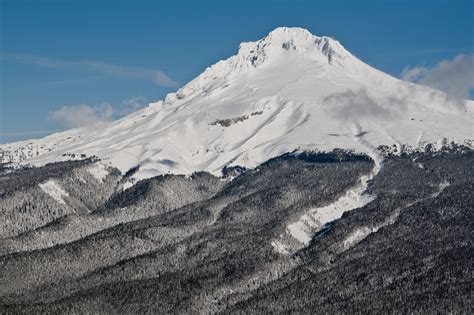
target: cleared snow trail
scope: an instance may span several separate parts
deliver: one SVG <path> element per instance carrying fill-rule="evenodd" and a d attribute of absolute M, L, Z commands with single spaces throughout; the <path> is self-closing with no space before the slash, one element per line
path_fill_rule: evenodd
<path fill-rule="evenodd" d="M 382 166 L 383 158 L 376 149 L 360 136 L 354 136 L 354 140 L 360 143 L 367 149 L 366 153 L 374 160 L 374 166 L 370 173 L 360 177 L 359 184 L 349 190 L 341 197 L 329 205 L 309 210 L 296 222 L 289 224 L 286 230 L 279 239 L 272 242 L 274 249 L 283 255 L 279 259 L 264 266 L 260 269 L 236 282 L 223 285 L 212 292 L 207 292 L 195 298 L 192 304 L 196 311 L 207 311 L 211 313 L 223 312 L 228 305 L 233 305 L 249 297 L 259 288 L 276 280 L 298 267 L 301 263 L 297 257 L 287 257 L 308 245 L 312 238 L 323 232 L 327 223 L 339 219 L 344 212 L 353 210 L 362 207 L 375 198 L 375 196 L 368 195 L 366 191 L 368 184 L 378 173 Z M 345 238 L 342 242 L 338 244 L 339 248 L 336 252 L 346 251 L 360 242 L 370 235 L 377 232 L 382 228 L 394 224 L 398 218 L 403 208 L 408 208 L 415 204 L 438 196 L 450 183 L 442 182 L 436 192 L 425 198 L 417 200 L 395 210 L 381 223 L 373 227 L 363 226 L 356 229 Z"/>
<path fill-rule="evenodd" d="M 313 237 L 323 230 L 324 226 L 328 223 L 341 218 L 344 213 L 364 206 L 373 200 L 376 196 L 370 195 L 366 192 L 369 183 L 380 171 L 383 159 L 376 149 L 369 143 L 363 139 L 363 135 L 355 135 L 353 139 L 363 145 L 367 150 L 367 154 L 371 157 L 374 162 L 374 166 L 370 173 L 360 177 L 359 182 L 356 186 L 348 190 L 344 195 L 340 197 L 334 202 L 326 206 L 310 209 L 295 222 L 289 223 L 285 231 L 280 235 L 278 239 L 272 241 L 272 245 L 279 254 L 290 255 L 307 246 L 308 246 Z"/>

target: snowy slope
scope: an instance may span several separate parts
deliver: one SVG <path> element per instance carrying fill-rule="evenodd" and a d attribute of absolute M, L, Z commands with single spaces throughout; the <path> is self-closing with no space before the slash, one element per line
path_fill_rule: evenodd
<path fill-rule="evenodd" d="M 133 176 L 139 179 L 166 173 L 187 174 L 197 170 L 205 170 L 218 175 L 226 164 L 253 167 L 273 157 L 296 149 L 324 151 L 339 148 L 371 153 L 378 145 L 409 145 L 415 149 L 424 147 L 427 143 L 442 144 L 445 140 L 472 145 L 474 118 L 473 101 L 455 100 L 434 89 L 401 81 L 367 65 L 348 52 L 339 42 L 327 37 L 318 37 L 301 28 L 277 28 L 260 41 L 241 44 L 237 54 L 206 69 L 202 74 L 174 93 L 167 95 L 165 99 L 114 122 L 71 130 L 51 135 L 42 139 L 13 143 L 0 146 L 3 162 L 11 161 L 39 165 L 54 161 L 95 155 L 124 172 L 140 164 L 140 171 Z"/>

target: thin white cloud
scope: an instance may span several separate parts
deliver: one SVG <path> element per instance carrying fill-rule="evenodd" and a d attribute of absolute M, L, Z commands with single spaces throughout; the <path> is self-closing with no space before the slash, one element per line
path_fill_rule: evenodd
<path fill-rule="evenodd" d="M 118 111 L 117 110 L 118 115 L 123 116 L 127 115 L 140 109 L 147 106 L 148 104 L 145 97 L 141 96 L 138 96 L 131 98 L 122 102 L 121 107 Z"/>
<path fill-rule="evenodd" d="M 68 61 L 29 54 L 18 54 L 4 53 L 0 55 L 2 60 L 20 63 L 33 65 L 41 67 L 71 71 L 85 71 L 89 72 L 109 75 L 117 77 L 132 78 L 148 80 L 160 86 L 173 87 L 177 86 L 177 83 L 162 71 L 157 69 L 152 69 L 137 67 L 133 67 L 111 64 L 99 61 L 84 60 L 76 61 Z"/>
<path fill-rule="evenodd" d="M 102 122 L 108 122 L 127 115 L 140 109 L 148 105 L 144 96 L 137 96 L 132 98 L 125 100 L 116 106 L 113 106 L 109 103 L 103 103 L 93 106 L 86 104 L 82 104 L 70 106 L 63 106 L 57 110 L 50 113 L 50 117 L 63 125 L 67 127 L 79 127 L 96 124 Z"/>
<path fill-rule="evenodd" d="M 331 94 L 324 98 L 324 103 L 328 105 L 325 108 L 329 115 L 343 121 L 352 121 L 368 117 L 387 120 L 398 116 L 406 111 L 406 101 L 402 98 L 389 97 L 382 102 L 374 99 L 370 96 L 367 90 L 363 89 L 356 91 L 348 90 L 344 92 Z"/>
<path fill-rule="evenodd" d="M 55 111 L 51 112 L 50 114 L 53 119 L 68 127 L 80 127 L 95 124 L 99 122 L 103 122 L 112 121 L 114 114 L 114 110 L 112 106 L 108 103 L 104 103 L 96 106 L 91 106 L 84 104 L 73 106 L 64 106 Z"/>
<path fill-rule="evenodd" d="M 404 80 L 429 86 L 443 91 L 455 98 L 469 99 L 471 95 L 471 91 L 474 90 L 474 54 L 461 54 L 450 60 L 444 60 L 432 67 L 419 66 L 415 67 L 405 67 L 401 74 L 401 78 Z"/>

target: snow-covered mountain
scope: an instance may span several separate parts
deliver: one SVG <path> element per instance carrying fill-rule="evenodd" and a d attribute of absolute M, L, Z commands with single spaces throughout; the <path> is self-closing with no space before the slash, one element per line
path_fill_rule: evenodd
<path fill-rule="evenodd" d="M 474 199 L 473 101 L 451 99 L 440 91 L 400 81 L 361 62 L 333 39 L 317 37 L 302 29 L 278 28 L 259 42 L 242 44 L 238 54 L 209 68 L 177 92 L 118 121 L 71 130 L 40 139 L 3 145 L 0 150 L 0 313 L 151 313 L 296 312 L 343 313 L 349 310 L 364 313 L 432 313 L 447 310 L 458 314 L 473 309 L 470 286 L 466 278 L 472 268 L 472 207 Z M 13 169 L 1 162 L 45 166 Z M 243 172 L 241 168 L 223 169 L 226 165 L 259 166 Z"/>
<path fill-rule="evenodd" d="M 96 156 L 124 172 L 136 166 L 141 166 L 134 179 L 147 178 L 166 173 L 188 174 L 201 169 L 218 175 L 227 164 L 253 167 L 275 156 L 296 150 L 326 151 L 336 148 L 348 149 L 373 155 L 373 149 L 383 144 L 400 151 L 403 145 L 422 150 L 429 142 L 439 146 L 452 141 L 472 146 L 474 119 L 474 101 L 456 100 L 437 90 L 401 81 L 369 66 L 350 53 L 337 41 L 328 37 L 318 37 L 301 28 L 277 28 L 264 38 L 256 42 L 242 43 L 237 54 L 208 68 L 200 75 L 174 93 L 168 94 L 165 99 L 111 123 L 84 127 L 54 134 L 38 140 L 23 141 L 0 146 L 0 160 L 4 162 L 19 162 L 24 164 L 41 165 L 51 162 L 87 156 Z"/>

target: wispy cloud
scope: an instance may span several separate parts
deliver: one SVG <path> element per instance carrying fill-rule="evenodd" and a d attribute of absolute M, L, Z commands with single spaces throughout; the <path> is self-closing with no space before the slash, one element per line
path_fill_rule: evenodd
<path fill-rule="evenodd" d="M 362 118 L 373 117 L 379 119 L 391 119 L 406 111 L 407 103 L 401 98 L 390 97 L 380 101 L 373 99 L 365 89 L 362 89 L 357 91 L 348 90 L 340 93 L 335 93 L 325 97 L 324 102 L 327 106 L 326 109 L 329 115 L 342 121 L 348 121 L 357 120 Z"/>
<path fill-rule="evenodd" d="M 177 86 L 177 83 L 162 71 L 157 69 L 151 69 L 139 67 L 134 67 L 112 64 L 99 61 L 86 60 L 74 61 L 69 61 L 28 54 L 22 54 L 2 53 L 0 58 L 5 61 L 34 65 L 40 67 L 63 70 L 70 71 L 83 71 L 119 77 L 142 79 L 151 81 L 160 86 L 173 87 Z"/>
<path fill-rule="evenodd" d="M 148 105 L 146 98 L 142 96 L 137 96 L 123 101 L 120 107 L 117 111 L 117 115 L 119 116 L 123 116 L 127 115 L 144 107 Z"/>
<path fill-rule="evenodd" d="M 95 105 L 81 104 L 77 105 L 63 106 L 49 113 L 48 117 L 58 122 L 66 128 L 71 128 L 87 126 L 111 121 L 127 115 L 147 106 L 147 101 L 145 97 L 141 96 L 137 96 L 125 100 L 114 106 L 109 103 L 102 103 Z M 43 130 L 32 130 L 14 131 L 0 130 L 0 143 L 4 143 L 17 140 L 23 138 L 29 138 L 43 136 L 64 130 L 65 129 L 47 129 Z"/>
<path fill-rule="evenodd" d="M 82 104 L 73 106 L 64 106 L 55 111 L 51 112 L 50 114 L 53 119 L 68 127 L 80 127 L 88 125 L 95 124 L 99 122 L 105 122 L 109 121 L 113 119 L 114 110 L 112 106 L 108 103 L 104 103 L 96 106 L 91 106 L 86 104 Z"/>
<path fill-rule="evenodd" d="M 96 105 L 81 104 L 69 106 L 62 106 L 57 110 L 49 113 L 50 117 L 63 125 L 67 127 L 79 127 L 96 124 L 102 122 L 108 122 L 127 115 L 144 107 L 147 105 L 146 99 L 142 96 L 138 96 L 123 101 L 121 104 L 114 106 L 109 103 L 103 103 Z"/>
<path fill-rule="evenodd" d="M 405 97 L 389 97 L 377 100 L 372 97 L 366 89 L 362 89 L 355 91 L 349 89 L 348 91 L 328 95 L 324 100 L 326 112 L 332 117 L 339 120 L 353 131 L 354 135 L 360 135 L 363 131 L 360 122 L 366 119 L 375 118 L 378 120 L 385 121 L 399 117 L 405 113 L 407 109 L 407 102 Z"/>
<path fill-rule="evenodd" d="M 413 67 L 405 67 L 400 76 L 404 80 L 429 86 L 443 91 L 455 98 L 469 99 L 471 96 L 471 92 L 474 88 L 474 54 L 461 54 L 450 60 L 444 60 L 432 67 L 419 66 Z"/>

